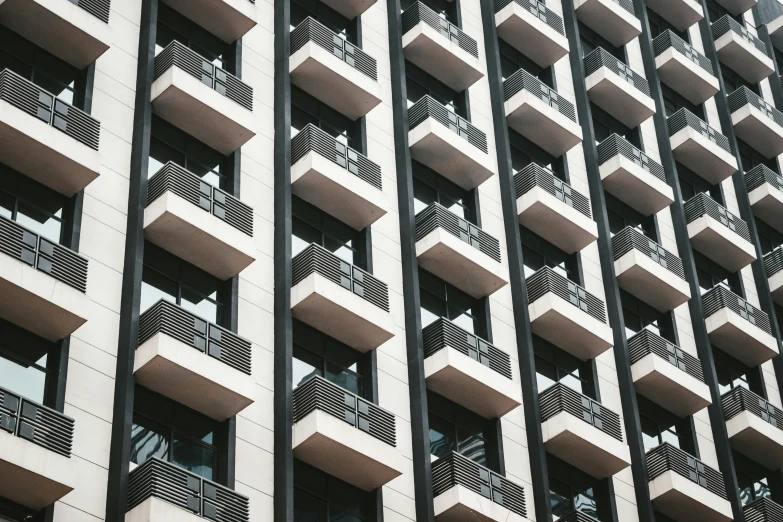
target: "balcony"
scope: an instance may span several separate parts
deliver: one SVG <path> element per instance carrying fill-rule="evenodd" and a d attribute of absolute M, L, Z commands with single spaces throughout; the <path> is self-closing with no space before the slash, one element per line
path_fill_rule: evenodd
<path fill-rule="evenodd" d="M 691 299 L 690 291 L 681 259 L 635 229 L 629 226 L 612 237 L 615 273 L 620 287 L 658 310 L 662 312 L 670 311 Z"/>
<path fill-rule="evenodd" d="M 98 177 L 101 165 L 101 156 L 99 152 L 100 123 L 82 111 L 66 103 L 10 70 L 5 68 L 0 74 L 0 162 L 45 185 L 69 197 L 78 193 Z"/>
<path fill-rule="evenodd" d="M 647 216 L 654 214 L 667 207 L 674 201 L 673 191 L 666 181 L 665 173 L 663 167 L 625 139 L 617 134 L 613 134 L 597 146 L 599 171 L 605 190 L 641 213 Z"/>
<path fill-rule="evenodd" d="M 702 367 L 699 360 L 663 338 L 650 331 L 645 329 L 628 339 L 628 346 L 632 377 L 636 391 L 647 398 L 682 418 L 692 415 L 711 404 L 710 391 L 704 381 Z"/>
<path fill-rule="evenodd" d="M 648 81 L 602 48 L 597 48 L 584 58 L 584 64 L 586 79 L 586 88 L 591 101 L 628 127 L 633 128 L 638 126 L 653 115 L 656 111 L 654 102 L 650 96 Z M 588 0 L 592 2 L 606 1 L 610 5 L 613 0 Z"/>
<path fill-rule="evenodd" d="M 592 219 L 589 199 L 555 176 L 548 170 L 532 162 L 514 176 L 517 211 L 520 223 L 559 248 L 571 254 L 581 250 L 598 238 L 597 225 Z"/>
<path fill-rule="evenodd" d="M 466 190 L 474 189 L 493 175 L 491 159 L 489 155 L 486 134 L 478 129 L 465 119 L 450 111 L 427 94 L 408 109 L 409 131 L 408 141 L 412 158 L 436 171 Z"/>
<path fill-rule="evenodd" d="M 80 70 L 87 68 L 110 48 L 112 37 L 112 30 L 108 24 L 110 13 L 110 0 L 5 0 L 0 3 L 0 23 L 33 43 L 37 46 L 51 53 Z"/>
<path fill-rule="evenodd" d="M 291 32 L 291 49 L 290 68 L 291 82 L 321 101 L 353 120 L 366 115 L 381 102 L 381 94 L 377 76 L 377 61 L 360 49 L 309 16 Z"/>
<path fill-rule="evenodd" d="M 402 42 L 405 58 L 457 92 L 462 92 L 484 76 L 479 59 L 477 42 L 458 27 L 441 17 L 431 8 L 420 2 L 416 2 L 407 8 L 401 15 L 402 33 Z"/>
<path fill-rule="evenodd" d="M 774 301 L 783 307 L 783 245 L 775 249 L 764 256 L 763 260 L 766 276 L 767 274 L 769 287 Z"/>
<path fill-rule="evenodd" d="M 616 47 L 620 47 L 628 43 L 641 33 L 641 23 L 634 13 L 634 8 L 631 0 L 575 0 L 574 5 L 578 19 L 586 25 L 601 35 Z"/>
<path fill-rule="evenodd" d="M 733 125 L 737 136 L 766 157 L 771 158 L 783 152 L 783 114 L 770 104 L 746 87 L 742 86 L 727 97 Z"/>
<path fill-rule="evenodd" d="M 70 458 L 74 426 L 74 420 L 56 411 L 0 388 L 0 478 L 0 496 L 15 503 L 37 511 L 52 505 L 74 489 L 76 469 Z"/>
<path fill-rule="evenodd" d="M 685 31 L 704 17 L 704 13 L 700 3 L 694 0 L 647 0 L 646 5 L 665 19 L 680 31 Z"/>
<path fill-rule="evenodd" d="M 440 458 L 432 464 L 432 484 L 435 520 L 444 522 L 467 520 L 482 522 L 527 522 L 526 513 L 526 504 L 523 487 L 453 451 L 449 456 Z"/>
<path fill-rule="evenodd" d="M 536 0 L 495 0 L 495 20 L 498 36 L 543 68 L 549 67 L 569 53 L 569 45 L 565 33 L 562 17 L 547 7 L 544 2 Z"/>
<path fill-rule="evenodd" d="M 783 411 L 749 390 L 738 387 L 722 395 L 722 402 L 727 431 L 731 445 L 735 450 L 760 463 L 770 469 L 779 469 L 783 464 Z"/>
<path fill-rule="evenodd" d="M 373 351 L 394 336 L 394 322 L 389 310 L 389 297 L 387 285 L 368 273 L 346 262 L 317 244 L 312 244 L 292 258 L 292 273 L 291 306 L 294 317 L 361 352 Z"/>
<path fill-rule="evenodd" d="M 751 243 L 747 223 L 735 216 L 704 193 L 699 193 L 684 204 L 688 233 L 693 247 L 731 272 L 735 272 L 746 266 L 756 259 L 755 251 Z"/>
<path fill-rule="evenodd" d="M 662 82 L 666 84 L 694 104 L 698 105 L 713 97 L 719 89 L 719 83 L 714 74 L 710 60 L 696 50 L 689 44 L 670 30 L 666 30 L 653 40 L 656 67 Z"/>
<path fill-rule="evenodd" d="M 764 165 L 759 165 L 745 173 L 744 178 L 753 214 L 778 231 L 783 233 L 783 177 Z"/>
<path fill-rule="evenodd" d="M 607 322 L 604 303 L 585 289 L 545 266 L 526 278 L 526 284 L 528 295 L 530 321 L 533 333 L 545 339 L 582 360 L 592 359 L 611 348 L 613 341 L 613 333 Z"/>
<path fill-rule="evenodd" d="M 292 193 L 357 230 L 363 230 L 387 213 L 388 201 L 382 189 L 382 175 L 380 166 L 312 124 L 309 124 L 291 140 L 291 173 Z"/>
<path fill-rule="evenodd" d="M 780 522 L 783 518 L 783 507 L 767 498 L 761 498 L 745 506 L 743 511 L 744 517 L 747 522 Z"/>
<path fill-rule="evenodd" d="M 744 13 L 753 7 L 758 3 L 758 0 L 717 0 L 717 2 L 733 15 L 740 15 Z"/>
<path fill-rule="evenodd" d="M 715 42 L 715 48 L 721 62 L 728 66 L 750 83 L 754 84 L 769 76 L 774 70 L 774 64 L 767 54 L 766 45 L 756 36 L 748 32 L 746 28 L 728 15 L 725 15 L 712 24 L 712 31 Z"/>
<path fill-rule="evenodd" d="M 574 105 L 527 71 L 520 69 L 503 82 L 506 122 L 514 130 L 556 157 L 561 156 L 582 142 L 582 131 L 576 120 L 576 113 Z"/>
<path fill-rule="evenodd" d="M 722 474 L 680 449 L 667 442 L 646 453 L 649 483 L 650 497 L 656 510 L 677 522 L 728 522 L 733 520 L 732 506 L 727 499 L 726 488 Z"/>
<path fill-rule="evenodd" d="M 260 15 L 256 5 L 256 0 L 165 0 L 165 3 L 179 12 L 213 35 L 230 44 L 240 39 L 256 25 L 256 20 Z"/>
<path fill-rule="evenodd" d="M 218 67 L 177 41 L 173 41 L 155 57 L 155 74 L 151 92 L 151 100 L 154 111 L 165 120 L 224 155 L 232 154 L 255 135 L 253 109 L 253 89 L 233 75 Z"/>
<path fill-rule="evenodd" d="M 630 466 L 630 452 L 623 440 L 619 415 L 591 399 L 558 382 L 539 394 L 541 413 L 543 441 L 548 452 L 598 479 L 607 478 Z"/>
<path fill-rule="evenodd" d="M 86 292 L 88 269 L 88 260 L 75 252 L 36 234 L 7 218 L 0 216 L 0 296 L 0 317 L 50 341 L 58 341 L 68 336 L 86 322 L 89 302 Z"/>
<path fill-rule="evenodd" d="M 177 256 L 222 280 L 228 279 L 237 275 L 255 260 L 256 245 L 253 240 L 253 209 L 226 192 L 205 182 L 201 178 L 172 162 L 168 162 L 148 180 L 147 204 L 144 215 L 144 232 L 147 239 Z"/>
<path fill-rule="evenodd" d="M 755 367 L 771 359 L 778 354 L 777 343 L 771 332 L 770 322 L 767 314 L 752 305 L 722 285 L 717 285 L 702 296 L 706 327 L 712 344 L 750 367 Z"/>
<path fill-rule="evenodd" d="M 773 20 L 767 23 L 767 29 L 771 42 L 775 48 L 779 49 L 783 49 L 783 16 L 778 16 Z"/>
<path fill-rule="evenodd" d="M 220 522 L 249 522 L 249 501 L 248 497 L 156 457 L 153 457 L 131 471 L 128 477 L 128 504 L 125 522 L 198 522 L 204 519 Z"/>
<path fill-rule="evenodd" d="M 476 226 L 459 217 L 437 203 L 433 203 L 415 216 L 416 238 L 416 254 L 420 267 L 476 298 L 487 297 L 508 283 L 502 264 L 499 241 Z"/>
<path fill-rule="evenodd" d="M 170 302 L 161 300 L 139 315 L 139 341 L 134 361 L 134 376 L 137 383 L 219 421 L 229 419 L 253 403 L 255 387 L 251 374 L 251 343 L 228 330 L 207 321 Z"/>
<path fill-rule="evenodd" d="M 293 390 L 293 447 L 294 457 L 340 479 L 366 491 L 373 491 L 402 474 L 402 457 L 396 446 L 396 424 L 394 415 L 367 401 L 318 376 L 314 376 Z"/>
<path fill-rule="evenodd" d="M 486 341 L 466 331 L 444 318 L 440 318 L 422 330 L 423 341 L 424 369 L 427 387 L 450 400 L 484 417 L 492 419 L 501 417 L 521 404 L 519 385 L 512 380 L 512 368 L 509 354 L 497 348 Z"/>
<path fill-rule="evenodd" d="M 365 12 L 377 2 L 377 0 L 320 0 L 324 3 L 345 17 L 351 20 L 362 15 Z"/>
<path fill-rule="evenodd" d="M 737 162 L 730 149 L 728 138 L 686 109 L 682 108 L 667 118 L 667 123 L 671 147 L 676 160 L 700 176 L 711 184 L 716 185 L 731 176 L 738 168 Z"/>

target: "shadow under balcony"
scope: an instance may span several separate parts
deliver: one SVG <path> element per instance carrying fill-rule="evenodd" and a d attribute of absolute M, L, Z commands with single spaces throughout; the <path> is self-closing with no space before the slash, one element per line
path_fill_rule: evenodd
<path fill-rule="evenodd" d="M 713 97 L 719 89 L 719 83 L 713 72 L 712 62 L 669 29 L 657 36 L 653 41 L 656 67 L 661 81 L 686 98 L 692 103 L 698 105 Z"/>
<path fill-rule="evenodd" d="M 650 9 L 658 14 L 680 31 L 685 31 L 704 17 L 704 12 L 700 3 L 695 0 L 649 0 L 645 3 Z"/>
<path fill-rule="evenodd" d="M 783 152 L 783 114 L 770 104 L 746 87 L 742 86 L 727 96 L 727 100 L 735 133 L 743 141 L 768 158 L 773 158 Z"/>
<path fill-rule="evenodd" d="M 763 79 L 767 77 L 774 72 L 774 64 L 767 54 L 766 45 L 737 21 L 727 14 L 711 24 L 711 29 L 715 44 L 715 49 L 721 62 L 725 64 L 751 84 L 759 83 Z"/>
<path fill-rule="evenodd" d="M 628 43 L 641 33 L 641 22 L 635 15 L 632 0 L 576 0 L 573 5 L 579 20 L 607 40 L 616 47 L 620 47 Z"/>
<path fill-rule="evenodd" d="M 255 0 L 165 0 L 165 3 L 217 37 L 230 45 L 249 32 L 256 24 L 256 20 L 261 16 Z"/>
<path fill-rule="evenodd" d="M 753 214 L 778 231 L 783 233 L 783 177 L 762 164 L 757 166 L 746 172 L 744 178 Z"/>
<path fill-rule="evenodd" d="M 726 430 L 732 447 L 737 451 L 770 469 L 778 469 L 783 466 L 783 410 L 773 405 L 763 398 L 744 388 L 737 387 L 722 396 L 723 413 L 726 420 Z"/>
<path fill-rule="evenodd" d="M 768 279 L 768 285 L 774 301 L 783 307 L 783 246 L 779 246 L 764 256 L 763 261 L 766 275 Z"/>
<path fill-rule="evenodd" d="M 545 3 L 537 0 L 494 0 L 495 20 L 498 36 L 517 50 L 523 53 L 541 67 L 545 68 L 550 66 L 568 54 L 569 50 L 569 44 L 565 34 L 563 20 L 561 16 L 547 7 Z"/>
<path fill-rule="evenodd" d="M 667 118 L 667 123 L 671 147 L 676 160 L 681 163 L 713 185 L 718 184 L 732 175 L 738 168 L 737 162 L 730 150 L 728 138 L 686 109 L 682 108 Z"/>

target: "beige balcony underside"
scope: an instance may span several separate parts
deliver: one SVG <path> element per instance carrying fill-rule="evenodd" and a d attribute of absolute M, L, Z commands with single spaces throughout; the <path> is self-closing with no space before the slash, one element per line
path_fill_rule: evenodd
<path fill-rule="evenodd" d="M 750 83 L 758 83 L 763 79 L 769 76 L 774 70 L 774 65 L 769 57 L 739 35 L 730 30 L 715 41 L 715 48 L 721 62 L 727 65 Z"/>
<path fill-rule="evenodd" d="M 682 418 L 692 415 L 711 404 L 710 391 L 706 384 L 700 381 L 661 358 L 653 354 L 648 354 L 631 366 L 632 377 L 636 391 L 647 398 Z"/>
<path fill-rule="evenodd" d="M 705 319 L 706 328 L 712 344 L 716 346 L 740 361 L 751 367 L 757 366 L 771 359 L 778 354 L 776 339 L 770 334 L 746 320 L 727 308 L 722 308 Z"/>
<path fill-rule="evenodd" d="M 689 284 L 683 279 L 674 274 L 638 250 L 633 249 L 614 262 L 616 276 L 620 287 L 658 310 L 663 312 L 672 310 L 690 299 L 690 293 Z"/>
<path fill-rule="evenodd" d="M 753 190 L 748 194 L 753 213 L 757 217 L 780 232 L 783 232 L 783 192 L 782 192 L 768 183 L 765 183 Z"/>
<path fill-rule="evenodd" d="M 456 485 L 434 498 L 434 519 L 438 522 L 528 522 L 526 518 L 519 515 L 485 497 L 474 492 L 461 485 Z"/>
<path fill-rule="evenodd" d="M 756 259 L 755 251 L 752 244 L 724 225 L 710 216 L 706 214 L 687 224 L 688 233 L 693 247 L 731 272 L 735 272 L 746 266 Z"/>
<path fill-rule="evenodd" d="M 717 0 L 717 2 L 725 7 L 730 13 L 734 15 L 738 15 L 744 13 L 751 8 L 756 5 L 758 0 Z"/>
<path fill-rule="evenodd" d="M 187 510 L 155 497 L 150 497 L 126 513 L 125 518 L 125 522 L 203 522 L 205 519 Z"/>
<path fill-rule="evenodd" d="M 661 81 L 696 105 L 703 103 L 714 95 L 719 89 L 719 83 L 716 77 L 708 72 L 676 50 L 670 47 L 654 59 Z"/>
<path fill-rule="evenodd" d="M 700 3 L 694 0 L 648 0 L 646 3 L 648 7 L 663 17 L 679 30 L 684 31 L 703 18 L 704 14 Z"/>
<path fill-rule="evenodd" d="M 605 38 L 616 47 L 621 47 L 629 42 L 641 33 L 641 23 L 634 15 L 623 8 L 617 3 L 610 0 L 575 0 L 574 5 L 579 20 L 584 23 Z"/>
<path fill-rule="evenodd" d="M 197 24 L 227 43 L 232 43 L 239 39 L 251 30 L 256 24 L 259 8 L 247 0 L 162 0 Z"/>
<path fill-rule="evenodd" d="M 531 230 L 556 246 L 570 254 L 581 250 L 596 240 L 598 236 L 596 223 L 585 215 L 555 197 L 541 187 L 536 186 L 517 199 L 517 210 L 520 224 Z"/>
<path fill-rule="evenodd" d="M 569 46 L 567 38 L 551 27 L 517 3 L 512 1 L 505 7 L 494 15 L 499 37 L 542 67 L 549 67 L 568 54 Z"/>
<path fill-rule="evenodd" d="M 559 157 L 570 150 L 582 141 L 582 131 L 579 125 L 526 90 L 522 90 L 504 103 L 507 122 L 510 127 L 554 156 Z M 511 5 L 516 5 L 513 1 Z"/>
<path fill-rule="evenodd" d="M 759 417 L 747 411 L 742 411 L 737 415 L 726 421 L 726 428 L 731 445 L 734 449 L 770 469 L 778 469 L 783 467 L 783 430 L 773 426 Z"/>
<path fill-rule="evenodd" d="M 668 471 L 649 482 L 650 495 L 652 503 L 657 511 L 678 522 L 728 522 L 734 519 L 730 502 L 722 498 L 696 483 L 672 471 Z"/>
<path fill-rule="evenodd" d="M 681 163 L 712 184 L 718 184 L 732 175 L 738 168 L 736 160 L 732 154 L 711 141 L 707 137 L 687 126 L 670 137 L 670 143 L 676 160 Z"/>
<path fill-rule="evenodd" d="M 586 78 L 586 88 L 591 101 L 628 127 L 632 128 L 638 126 L 649 118 L 656 112 L 655 105 L 652 99 L 634 86 L 623 79 L 606 67 L 601 67 Z M 600 0 L 589 0 L 595 2 Z"/>
<path fill-rule="evenodd" d="M 783 153 L 783 128 L 770 117 L 751 105 L 747 104 L 731 114 L 732 122 L 736 135 L 766 157 L 771 158 Z"/>
<path fill-rule="evenodd" d="M 665 182 L 656 177 L 623 155 L 619 154 L 599 166 L 599 171 L 605 190 L 644 215 L 648 216 L 656 213 L 670 205 L 674 200 L 672 188 Z"/>
<path fill-rule="evenodd" d="M 327 5 L 349 19 L 353 19 L 365 12 L 377 2 L 377 0 L 320 0 Z"/>

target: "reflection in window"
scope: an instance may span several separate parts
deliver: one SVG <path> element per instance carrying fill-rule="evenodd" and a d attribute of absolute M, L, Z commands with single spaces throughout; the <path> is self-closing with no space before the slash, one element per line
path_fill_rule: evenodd
<path fill-rule="evenodd" d="M 345 116 L 297 87 L 291 86 L 291 134 L 292 138 L 310 123 L 333 137 L 339 142 L 352 148 L 362 153 L 359 137 L 360 125 Z"/>
<path fill-rule="evenodd" d="M 549 475 L 550 499 L 553 515 L 561 518 L 575 511 L 579 511 L 600 521 L 606 520 L 606 515 L 601 508 L 599 500 L 599 489 L 601 499 L 605 498 L 605 490 L 604 481 L 600 481 L 547 453 L 547 464 Z"/>
<path fill-rule="evenodd" d="M 58 243 L 62 242 L 64 219 L 64 210 L 69 201 L 66 197 L 39 183 L 5 166 L 0 165 L 0 174 L 3 178 L 3 182 L 0 188 L 0 215 L 15 221 L 33 232 Z"/>
<path fill-rule="evenodd" d="M 356 244 L 357 231 L 314 206 L 295 196 L 292 199 L 292 258 L 313 243 L 321 246 L 333 253 L 345 262 L 358 265 L 359 257 Z"/>
<path fill-rule="evenodd" d="M 475 217 L 468 203 L 470 192 L 463 189 L 432 170 L 413 160 L 414 213 L 417 214 L 433 203 L 438 203 L 462 219 L 475 223 Z"/>
<path fill-rule="evenodd" d="M 441 104 L 448 110 L 464 118 L 467 117 L 465 106 L 463 102 L 463 97 L 458 93 L 438 80 L 409 62 L 406 62 L 407 107 L 409 108 L 426 95 L 428 95 Z"/>
<path fill-rule="evenodd" d="M 426 271 L 419 269 L 419 275 L 422 327 L 425 327 L 442 317 L 446 318 L 464 330 L 477 335 L 482 335 L 481 322 L 483 318 L 479 301 Z"/>
<path fill-rule="evenodd" d="M 589 367 L 582 361 L 554 345 L 533 334 L 533 340 L 537 385 L 539 393 L 549 388 L 555 384 L 560 383 L 582 394 L 589 395 L 589 388 L 588 383 L 591 379 L 589 375 Z"/>
<path fill-rule="evenodd" d="M 483 466 L 492 468 L 492 457 L 493 453 L 487 433 L 487 421 L 478 415 L 436 394 L 428 392 L 430 454 L 438 458 L 446 457 L 453 452 L 457 452 Z"/>
<path fill-rule="evenodd" d="M 685 424 L 682 420 L 658 405 L 641 396 L 637 396 L 637 400 L 639 407 L 641 426 L 645 452 L 653 449 L 664 443 L 668 443 L 676 447 L 687 451 L 691 448 L 686 448 L 681 442 L 681 435 L 680 431 L 685 429 Z"/>
<path fill-rule="evenodd" d="M 544 267 L 549 267 L 555 272 L 578 284 L 581 284 L 578 271 L 577 254 L 568 254 L 523 226 L 520 226 L 524 268 L 524 277 L 528 277 Z"/>
<path fill-rule="evenodd" d="M 334 477 L 308 465 L 298 460 L 294 460 L 294 522 L 359 522 L 371 519 L 368 503 L 367 493 Z"/>
<path fill-rule="evenodd" d="M 165 4 L 161 4 L 158 13 L 158 22 L 156 36 L 156 47 L 155 52 L 156 56 L 170 43 L 175 40 L 189 48 L 214 65 L 226 69 L 228 65 L 225 60 L 229 49 L 229 45 L 205 30 L 200 26 Z"/>
<path fill-rule="evenodd" d="M 294 321 L 293 338 L 293 388 L 301 385 L 314 375 L 318 375 L 359 396 L 366 397 L 360 369 L 360 365 L 363 355 L 338 341 L 298 321 Z"/>

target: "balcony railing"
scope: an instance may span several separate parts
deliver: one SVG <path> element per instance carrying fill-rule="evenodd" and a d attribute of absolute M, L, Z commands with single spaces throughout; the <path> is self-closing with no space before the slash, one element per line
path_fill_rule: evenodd
<path fill-rule="evenodd" d="M 352 292 L 372 304 L 388 312 L 389 308 L 389 297 L 387 285 L 365 271 L 342 260 L 334 254 L 323 247 L 314 243 L 307 247 L 292 259 L 292 287 L 297 284 L 313 273 L 317 273 Z"/>
<path fill-rule="evenodd" d="M 248 497 L 163 460 L 154 456 L 130 472 L 128 479 L 128 512 L 151 497 L 157 498 L 200 517 L 218 522 L 249 522 L 249 501 Z"/>
<path fill-rule="evenodd" d="M 636 229 L 628 226 L 612 237 L 612 244 L 614 259 L 617 260 L 627 253 L 634 249 L 639 251 L 661 266 L 680 278 L 685 280 L 684 268 L 681 259 L 641 233 Z"/>
<path fill-rule="evenodd" d="M 97 18 L 108 24 L 110 17 L 111 0 L 70 0 L 70 1 Z"/>
<path fill-rule="evenodd" d="M 554 271 L 549 267 L 544 267 L 526 278 L 529 305 L 547 293 L 551 292 L 603 323 L 607 322 L 604 302 L 590 293 L 580 286 Z"/>
<path fill-rule="evenodd" d="M 299 385 L 293 392 L 293 423 L 298 422 L 314 411 L 319 410 L 335 417 L 391 446 L 396 448 L 396 425 L 394 415 L 374 404 L 361 398 L 318 375 L 313 375 L 304 383 Z"/>
<path fill-rule="evenodd" d="M 540 187 L 553 196 L 581 213 L 591 219 L 590 201 L 587 197 L 576 191 L 569 185 L 555 176 L 552 172 L 534 163 L 531 163 L 518 172 L 514 177 L 516 196 L 518 198 L 536 187 Z"/>
<path fill-rule="evenodd" d="M 670 137 L 686 127 L 692 128 L 726 151 L 731 153 L 728 138 L 720 132 L 706 123 L 687 109 L 682 108 L 667 118 L 667 124 Z"/>
<path fill-rule="evenodd" d="M 408 109 L 409 129 L 412 130 L 417 126 L 428 118 L 432 118 L 452 131 L 472 145 L 487 154 L 488 150 L 486 134 L 477 128 L 465 119 L 450 111 L 441 104 L 428 95 L 427 94 Z"/>
<path fill-rule="evenodd" d="M 743 507 L 743 513 L 745 522 L 783 522 L 783 507 L 767 498 L 761 498 Z"/>
<path fill-rule="evenodd" d="M 668 443 L 664 443 L 646 453 L 646 459 L 648 471 L 648 480 L 651 481 L 669 471 L 676 473 L 690 480 L 723 499 L 727 499 L 727 495 L 723 475 L 684 451 Z"/>
<path fill-rule="evenodd" d="M 704 382 L 703 370 L 700 361 L 695 357 L 684 351 L 672 343 L 647 329 L 643 329 L 628 340 L 628 347 L 631 364 L 635 364 L 646 356 L 652 354 L 667 361 L 672 365 L 687 373 L 701 382 Z"/>
<path fill-rule="evenodd" d="M 766 46 L 759 38 L 752 34 L 742 25 L 729 15 L 727 14 L 720 18 L 712 24 L 712 32 L 714 40 L 718 39 L 729 31 L 733 32 L 740 36 L 766 56 L 767 54 L 767 50 Z"/>
<path fill-rule="evenodd" d="M 704 318 L 707 318 L 723 308 L 727 308 L 752 324 L 758 327 L 771 335 L 771 329 L 768 315 L 764 312 L 755 307 L 721 284 L 720 283 L 702 295 L 702 300 L 704 311 Z"/>
<path fill-rule="evenodd" d="M 367 158 L 367 157 L 344 144 L 337 141 L 334 137 L 312 124 L 309 124 L 291 139 L 291 163 L 294 164 L 311 151 L 315 152 L 338 165 L 379 190 L 382 190 L 382 178 L 381 167 Z"/>
<path fill-rule="evenodd" d="M 441 228 L 500 263 L 501 258 L 499 241 L 471 223 L 459 217 L 441 205 L 437 201 L 415 215 L 416 239 L 418 241 L 437 228 Z"/>
<path fill-rule="evenodd" d="M 767 277 L 771 277 L 782 270 L 783 270 L 783 246 L 779 246 L 772 251 L 766 254 L 763 258 L 763 263 Z"/>
<path fill-rule="evenodd" d="M 783 430 L 783 410 L 773 405 L 763 398 L 745 388 L 737 387 L 725 393 L 722 397 L 722 402 L 724 417 L 727 421 L 740 414 L 741 412 L 746 411 L 760 418 L 778 429 Z"/>
<path fill-rule="evenodd" d="M 342 38 L 322 24 L 311 17 L 306 17 L 290 34 L 290 54 L 292 55 L 311 41 L 373 80 L 377 82 L 377 61 L 361 49 Z"/>
<path fill-rule="evenodd" d="M 31 442 L 57 454 L 70 458 L 73 438 L 74 420 L 55 410 L 42 405 L 15 394 L 8 390 L 0 388 L 0 429 Z"/>
<path fill-rule="evenodd" d="M 705 193 L 699 193 L 684 203 L 684 207 L 686 218 L 686 222 L 690 223 L 706 214 L 716 220 L 750 243 L 750 236 L 748 227 L 746 222 L 733 214 L 715 201 Z"/>
<path fill-rule="evenodd" d="M 730 112 L 732 113 L 749 104 L 763 113 L 770 119 L 774 121 L 779 126 L 783 127 L 783 114 L 773 106 L 743 85 L 727 96 L 727 100 Z"/>
<path fill-rule="evenodd" d="M 603 67 L 605 67 L 633 86 L 644 94 L 649 97 L 650 95 L 649 85 L 646 79 L 634 71 L 628 66 L 604 49 L 599 47 L 594 50 L 584 57 L 584 65 L 586 77 L 597 71 Z"/>
<path fill-rule="evenodd" d="M 4 69 L 0 74 L 0 100 L 4 101 L 52 126 L 81 143 L 97 151 L 99 147 L 100 135 L 100 125 L 99 121 L 77 108 L 57 98 L 52 94 L 14 72 L 9 69 Z"/>
<path fill-rule="evenodd" d="M 0 252 L 8 255 L 47 274 L 60 281 L 82 292 L 86 292 L 88 269 L 88 259 L 57 243 L 51 241 L 29 230 L 4 216 L 0 216 Z"/>
<path fill-rule="evenodd" d="M 250 111 L 253 111 L 253 89 L 235 76 L 218 67 L 178 41 L 174 40 L 155 57 L 154 76 L 155 81 L 172 67 L 176 66 L 200 81 L 212 89 Z"/>
<path fill-rule="evenodd" d="M 560 96 L 556 91 L 528 72 L 521 68 L 503 82 L 504 98 L 507 101 L 519 92 L 525 90 L 529 92 L 559 112 L 576 123 L 576 113 L 574 104 Z"/>
<path fill-rule="evenodd" d="M 542 422 L 546 422 L 560 413 L 565 412 L 584 421 L 599 430 L 622 442 L 622 434 L 619 415 L 592 399 L 560 383 L 557 383 L 539 394 Z"/>
<path fill-rule="evenodd" d="M 574 511 L 558 519 L 558 522 L 598 522 L 595 518 L 580 511 Z"/>
<path fill-rule="evenodd" d="M 497 348 L 483 339 L 464 330 L 445 318 L 440 318 L 422 330 L 424 358 L 430 357 L 446 347 L 450 347 L 466 355 L 508 379 L 512 379 L 512 373 L 510 357 L 507 353 Z"/>
<path fill-rule="evenodd" d="M 526 503 L 523 488 L 519 485 L 458 453 L 454 452 L 447 456 L 440 458 L 432 464 L 432 482 L 433 496 L 436 497 L 454 487 L 461 486 L 494 502 L 521 516 L 526 518 Z"/>
<path fill-rule="evenodd" d="M 599 166 L 618 155 L 621 155 L 638 165 L 644 170 L 662 181 L 666 182 L 665 173 L 664 168 L 658 163 L 643 152 L 634 146 L 624 138 L 616 134 L 612 134 L 597 146 Z"/>
<path fill-rule="evenodd" d="M 162 299 L 141 314 L 139 318 L 139 346 L 158 333 L 163 333 L 245 374 L 251 375 L 251 342 L 221 327 L 211 323 L 180 307 Z"/>
<path fill-rule="evenodd" d="M 173 162 L 169 161 L 148 180 L 147 206 L 168 191 L 181 197 L 196 206 L 208 212 L 249 236 L 253 237 L 253 209 L 226 192 L 205 182 L 199 177 Z"/>
<path fill-rule="evenodd" d="M 744 179 L 746 184 L 747 191 L 750 192 L 766 183 L 783 193 L 783 178 L 778 174 L 765 165 L 760 164 L 745 173 Z"/>
<path fill-rule="evenodd" d="M 426 5 L 421 2 L 416 2 L 410 6 L 403 12 L 401 17 L 402 31 L 403 35 L 419 23 L 423 22 L 442 34 L 446 38 L 450 41 L 455 42 L 462 49 L 478 59 L 478 45 L 476 41 L 465 33 L 457 26 L 440 17 L 436 12 Z"/>
<path fill-rule="evenodd" d="M 665 52 L 668 48 L 672 48 L 696 64 L 709 74 L 713 75 L 713 69 L 710 60 L 670 30 L 666 30 L 657 36 L 653 41 L 654 53 L 656 57 Z"/>
<path fill-rule="evenodd" d="M 542 21 L 561 35 L 565 36 L 563 20 L 561 16 L 550 9 L 542 2 L 535 0 L 495 0 L 495 13 L 497 13 L 513 2 L 516 3 Z"/>

